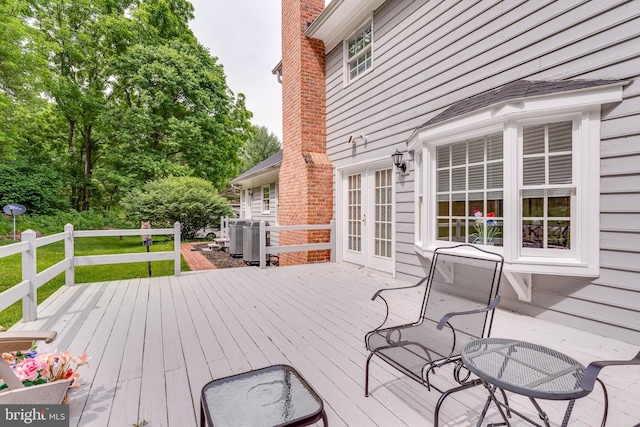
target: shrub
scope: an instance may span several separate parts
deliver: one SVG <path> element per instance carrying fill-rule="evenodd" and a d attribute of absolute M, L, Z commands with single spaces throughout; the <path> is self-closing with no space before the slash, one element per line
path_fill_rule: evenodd
<path fill-rule="evenodd" d="M 45 235 L 59 233 L 63 231 L 66 224 L 72 224 L 75 230 L 99 230 L 107 228 L 120 229 L 126 229 L 139 228 L 139 224 L 126 219 L 121 218 L 114 212 L 82 211 L 84 212 L 70 211 L 68 212 L 59 212 L 54 215 L 31 215 L 27 214 L 17 217 L 16 222 L 16 227 L 17 231 L 23 231 L 29 229 L 41 231 Z M 12 232 L 12 219 L 8 216 L 6 221 L 0 217 L 0 235 L 10 235 Z"/>
<path fill-rule="evenodd" d="M 10 203 L 19 203 L 24 205 L 31 214 L 50 214 L 59 209 L 68 208 L 69 204 L 62 190 L 62 181 L 57 172 L 47 165 L 32 165 L 18 161 L 0 165 L 0 207 Z"/>
<path fill-rule="evenodd" d="M 228 202 L 218 194 L 210 182 L 200 178 L 188 177 L 170 177 L 147 183 L 144 188 L 132 191 L 122 201 L 122 205 L 129 216 L 141 221 L 151 221 L 154 227 L 170 227 L 176 220 L 182 224 L 182 239 L 193 239 L 197 230 L 208 225 L 219 226 L 220 216 L 232 216 L 232 209 Z"/>

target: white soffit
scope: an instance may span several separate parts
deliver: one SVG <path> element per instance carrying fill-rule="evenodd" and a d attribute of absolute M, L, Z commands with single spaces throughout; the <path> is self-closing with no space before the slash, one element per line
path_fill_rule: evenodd
<path fill-rule="evenodd" d="M 309 27 L 304 34 L 308 37 L 323 40 L 325 47 L 325 52 L 329 52 L 338 44 L 351 33 L 356 30 L 359 25 L 376 10 L 382 4 L 387 0 L 332 0 L 327 7 Z"/>

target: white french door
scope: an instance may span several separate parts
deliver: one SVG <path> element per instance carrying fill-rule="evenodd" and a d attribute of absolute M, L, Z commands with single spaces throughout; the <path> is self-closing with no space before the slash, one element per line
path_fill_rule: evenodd
<path fill-rule="evenodd" d="M 371 166 L 343 173 L 343 256 L 344 260 L 375 269 L 393 273 L 393 181 L 394 177 L 392 168 L 379 168 Z"/>

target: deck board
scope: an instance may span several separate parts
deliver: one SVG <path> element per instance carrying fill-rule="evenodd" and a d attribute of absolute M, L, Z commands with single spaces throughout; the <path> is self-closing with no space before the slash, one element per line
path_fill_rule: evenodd
<path fill-rule="evenodd" d="M 60 331 L 58 339 L 46 348 L 69 349 L 75 354 L 86 351 L 92 358 L 88 366 L 81 368 L 81 387 L 69 392 L 72 426 L 121 426 L 146 421 L 158 427 L 190 427 L 198 425 L 200 389 L 209 380 L 274 364 L 286 363 L 295 367 L 323 397 L 331 426 L 405 426 L 430 425 L 439 393 L 431 392 L 374 358 L 370 373 L 370 397 L 364 398 L 364 367 L 367 355 L 363 340 L 364 334 L 378 325 L 385 316 L 384 303 L 370 300 L 376 289 L 409 285 L 350 265 L 330 263 L 289 267 L 224 269 L 167 277 L 79 285 L 69 288 L 63 287 L 39 307 L 39 321 L 16 325 L 13 330 L 46 328 Z M 521 315 L 498 310 L 492 335 L 532 341 L 558 349 L 586 364 L 595 359 L 624 359 L 634 356 L 638 349 L 629 344 Z M 632 367 L 605 368 L 601 376 L 608 386 L 611 400 L 609 425 L 631 426 L 639 421 L 640 370 Z M 478 386 L 447 399 L 441 410 L 441 426 L 474 426 L 485 401 L 485 392 Z M 602 393 L 598 389 L 576 403 L 572 426 L 598 426 L 602 407 Z M 418 315 L 421 291 L 409 288 L 388 299 L 398 321 L 412 320 Z M 546 401 L 543 406 L 554 420 L 561 418 L 566 404 Z M 532 409 L 524 398 L 510 397 L 519 408 L 533 417 Z M 498 422 L 497 412 L 493 408 L 488 416 Z M 439 373 L 437 380 L 447 383 L 451 381 Z M 513 426 L 525 425 L 516 419 Z"/>
<path fill-rule="evenodd" d="M 149 297 L 146 314 L 146 325 L 144 341 L 142 375 L 139 405 L 136 422 L 144 420 L 148 421 L 151 425 L 159 427 L 168 427 L 166 383 L 165 378 L 164 355 L 163 351 L 164 345 L 164 339 L 162 325 L 161 293 L 159 281 L 149 281 Z"/>

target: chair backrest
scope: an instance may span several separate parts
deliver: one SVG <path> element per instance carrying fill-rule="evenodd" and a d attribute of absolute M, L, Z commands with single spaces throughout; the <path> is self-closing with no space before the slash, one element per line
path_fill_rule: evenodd
<path fill-rule="evenodd" d="M 487 307 L 494 299 L 498 293 L 502 272 L 503 260 L 502 256 L 481 249 L 474 245 L 465 244 L 449 248 L 439 248 L 435 250 L 430 271 L 421 314 L 422 318 L 437 323 L 446 313 L 471 311 Z M 493 319 L 493 310 L 474 314 L 454 316 L 449 321 L 450 326 L 462 335 L 458 337 L 456 347 L 460 347 L 465 341 L 489 336 Z"/>

